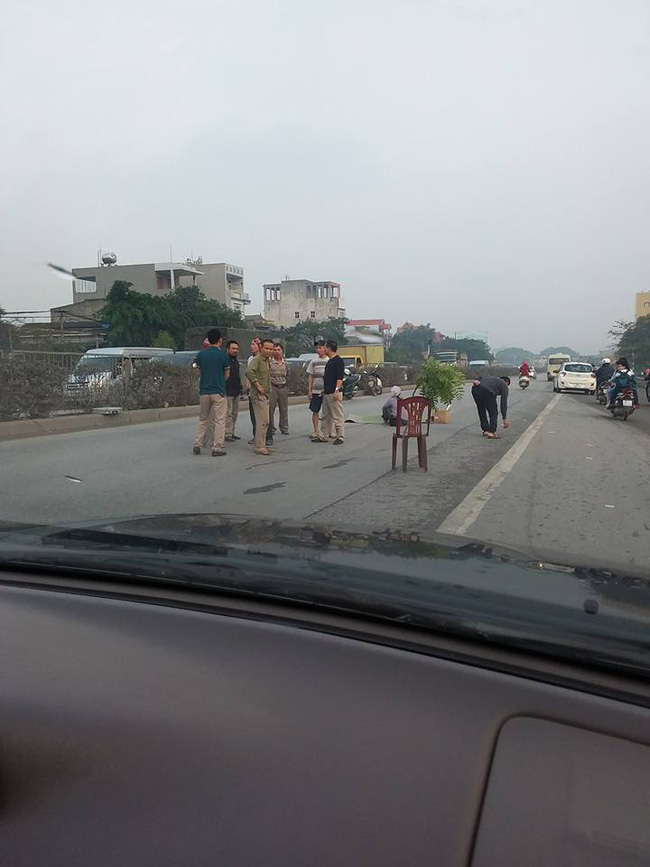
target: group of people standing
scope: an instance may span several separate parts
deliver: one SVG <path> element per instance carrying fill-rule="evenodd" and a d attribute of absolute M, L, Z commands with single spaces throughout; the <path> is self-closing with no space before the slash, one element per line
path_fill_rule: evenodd
<path fill-rule="evenodd" d="M 282 344 L 269 338 L 254 338 L 250 346 L 251 354 L 243 370 L 239 358 L 239 343 L 229 339 L 223 352 L 221 331 L 215 328 L 208 332 L 204 345 L 197 355 L 195 363 L 200 372 L 199 422 L 193 448 L 193 454 L 200 454 L 211 423 L 214 429 L 211 453 L 214 457 L 226 455 L 225 442 L 237 442 L 241 438 L 235 433 L 241 397 L 247 392 L 253 436 L 248 442 L 258 455 L 271 455 L 273 450 L 276 411 L 279 411 L 279 430 L 282 435 L 289 435 L 288 396 L 288 368 Z M 345 441 L 345 425 L 342 404 L 342 387 L 345 364 L 338 354 L 338 344 L 334 341 L 319 341 L 315 347 L 317 356 L 307 367 L 309 408 L 312 413 L 313 432 L 309 438 L 314 442 L 327 443 L 331 438 L 337 446 Z M 319 430 L 320 411 L 323 422 Z"/>

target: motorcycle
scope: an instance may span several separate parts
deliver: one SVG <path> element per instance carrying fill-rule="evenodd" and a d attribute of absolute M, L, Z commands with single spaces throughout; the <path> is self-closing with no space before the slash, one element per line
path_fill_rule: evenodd
<path fill-rule="evenodd" d="M 522 374 L 519 378 L 519 384 L 520 388 L 524 389 L 528 388 L 530 384 L 530 380 L 529 376 L 523 375 Z"/>
<path fill-rule="evenodd" d="M 349 368 L 344 368 L 344 374 L 345 374 L 342 387 L 342 396 L 344 400 L 350 400 L 358 393 L 361 387 L 361 375 L 358 373 L 352 373 Z"/>
<path fill-rule="evenodd" d="M 610 410 L 614 418 L 619 418 L 623 421 L 627 421 L 628 417 L 634 413 L 634 396 L 631 388 L 626 387 L 617 393 L 613 406 Z"/>
<path fill-rule="evenodd" d="M 646 396 L 648 403 L 650 403 L 650 369 L 644 373 L 645 384 L 645 388 Z"/>
<path fill-rule="evenodd" d="M 596 394 L 596 399 L 598 403 L 604 406 L 608 403 L 608 398 L 606 390 L 608 384 L 603 382 L 602 382 L 597 385 Z"/>
<path fill-rule="evenodd" d="M 367 395 L 380 396 L 383 392 L 383 384 L 376 371 L 362 374 L 362 380 L 365 393 Z"/>

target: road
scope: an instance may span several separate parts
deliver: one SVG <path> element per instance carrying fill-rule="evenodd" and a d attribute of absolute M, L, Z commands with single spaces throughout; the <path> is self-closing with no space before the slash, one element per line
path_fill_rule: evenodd
<path fill-rule="evenodd" d="M 393 528 L 431 535 L 437 531 L 458 540 L 476 540 L 523 551 L 539 558 L 634 568 L 647 563 L 650 546 L 650 465 L 646 457 L 650 443 L 650 407 L 645 405 L 626 423 L 616 422 L 590 396 L 554 395 L 548 382 L 536 380 L 526 392 L 511 387 L 510 426 L 496 442 L 481 437 L 469 389 L 454 409 L 451 424 L 432 427 L 429 443 L 429 473 L 422 473 L 412 461 L 407 474 L 390 471 L 391 432 L 378 421 L 382 398 L 356 398 L 344 405 L 349 421 L 345 446 L 312 444 L 307 437 L 311 425 L 306 405 L 290 408 L 290 436 L 276 436 L 276 452 L 270 457 L 256 456 L 246 442 L 251 431 L 246 411 L 240 417 L 241 442 L 229 444 L 227 457 L 193 456 L 191 451 L 195 422 L 187 419 L 0 443 L 0 520 L 56 523 L 101 520 L 165 513 L 215 512 L 306 520 L 361 530 Z"/>

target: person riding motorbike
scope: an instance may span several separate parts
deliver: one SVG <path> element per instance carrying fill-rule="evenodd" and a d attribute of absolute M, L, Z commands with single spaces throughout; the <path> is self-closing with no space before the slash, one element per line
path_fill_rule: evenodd
<path fill-rule="evenodd" d="M 632 390 L 634 403 L 635 408 L 639 408 L 639 404 L 636 378 L 625 357 L 621 357 L 616 362 L 616 371 L 611 379 L 611 386 L 608 390 L 609 403 L 607 408 L 611 410 L 614 406 L 618 392 L 628 388 Z"/>
<path fill-rule="evenodd" d="M 604 357 L 601 362 L 595 373 L 596 379 L 596 390 L 595 392 L 596 400 L 599 400 L 601 395 L 604 391 L 605 387 L 610 381 L 615 372 L 615 368 L 613 366 L 610 358 Z"/>
<path fill-rule="evenodd" d="M 602 359 L 601 365 L 596 369 L 596 382 L 597 388 L 604 383 L 610 381 L 615 372 L 615 371 L 610 358 L 606 357 Z"/>
<path fill-rule="evenodd" d="M 524 361 L 520 367 L 519 372 L 519 377 L 530 377 L 530 367 L 528 361 Z"/>

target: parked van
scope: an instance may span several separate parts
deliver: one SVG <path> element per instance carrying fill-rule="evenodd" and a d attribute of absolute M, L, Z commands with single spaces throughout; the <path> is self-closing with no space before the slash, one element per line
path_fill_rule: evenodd
<path fill-rule="evenodd" d="M 553 381 L 556 375 L 564 364 L 571 361 L 571 356 L 564 354 L 558 353 L 549 356 L 547 360 L 547 381 Z"/>
<path fill-rule="evenodd" d="M 106 347 L 87 351 L 77 364 L 68 378 L 66 385 L 66 393 L 69 397 L 73 397 L 85 390 L 103 388 L 124 378 L 124 369 L 130 366 L 131 372 L 137 368 L 139 364 L 148 362 L 154 357 L 173 355 L 173 350 L 157 347 Z"/>

